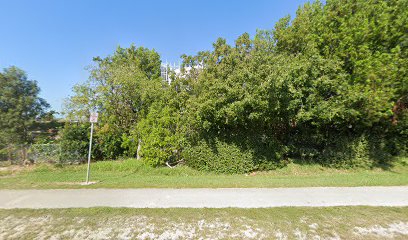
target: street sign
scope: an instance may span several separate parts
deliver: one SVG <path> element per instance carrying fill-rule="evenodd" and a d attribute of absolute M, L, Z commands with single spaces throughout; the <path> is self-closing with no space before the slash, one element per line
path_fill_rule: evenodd
<path fill-rule="evenodd" d="M 88 158 L 87 176 L 86 177 L 86 184 L 89 184 L 90 172 L 91 153 L 92 147 L 92 143 L 93 133 L 94 123 L 97 123 L 98 117 L 98 113 L 96 112 L 92 112 L 90 115 L 91 128 L 90 137 L 89 147 Z"/>
<path fill-rule="evenodd" d="M 93 123 L 97 123 L 98 119 L 98 113 L 96 112 L 92 112 L 90 115 L 90 122 Z"/>

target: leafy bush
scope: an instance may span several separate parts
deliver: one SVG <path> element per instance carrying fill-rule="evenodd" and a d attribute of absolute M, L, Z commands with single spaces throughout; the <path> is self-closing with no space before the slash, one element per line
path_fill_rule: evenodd
<path fill-rule="evenodd" d="M 324 165 L 328 165 L 336 167 L 348 168 L 353 167 L 371 167 L 373 162 L 370 159 L 370 150 L 369 143 L 365 135 L 359 137 L 354 139 L 346 138 L 342 138 L 338 139 L 334 144 L 328 146 L 322 150 L 316 159 Z"/>
<path fill-rule="evenodd" d="M 291 147 L 290 156 L 304 161 L 313 162 L 317 162 L 323 165 L 341 168 L 349 168 L 358 167 L 369 168 L 378 165 L 390 164 L 394 156 L 401 155 L 396 144 L 401 137 L 391 133 L 385 134 L 380 127 L 374 127 L 365 133 L 354 133 L 356 132 L 345 133 L 330 131 L 328 135 L 317 133 L 306 135 L 306 132 L 300 133 L 294 138 L 297 142 L 291 142 Z"/>
<path fill-rule="evenodd" d="M 122 144 L 123 141 L 122 136 L 124 134 L 122 129 L 115 127 L 111 124 L 105 124 L 100 127 L 96 127 L 94 131 L 94 142 L 93 149 L 92 153 L 94 158 L 99 159 L 108 159 L 112 160 L 117 158 L 123 155 L 124 151 Z"/>
<path fill-rule="evenodd" d="M 399 120 L 390 133 L 390 144 L 392 147 L 392 151 L 393 155 L 395 155 L 408 156 L 408 109 L 407 109 L 399 116 Z"/>
<path fill-rule="evenodd" d="M 246 173 L 255 170 L 254 158 L 252 150 L 242 151 L 237 145 L 224 142 L 217 140 L 211 143 L 203 140 L 196 145 L 186 149 L 184 156 L 185 156 L 187 165 L 198 170 L 207 171 L 211 171 L 219 173 Z"/>
<path fill-rule="evenodd" d="M 147 117 L 139 122 L 136 129 L 132 133 L 135 139 L 141 139 L 141 154 L 143 161 L 152 166 L 157 166 L 164 165 L 166 162 L 173 163 L 179 160 L 184 139 L 184 136 L 179 128 L 179 117 L 170 107 L 166 106 L 162 107 L 157 103 L 151 107 L 151 109 Z M 136 153 L 138 145 L 138 140 L 134 140 L 130 150 L 131 152 Z"/>
<path fill-rule="evenodd" d="M 248 137 L 231 136 L 227 138 L 215 138 L 197 141 L 199 142 L 185 149 L 182 156 L 185 158 L 187 165 L 198 170 L 209 171 L 220 173 L 227 173 L 231 174 L 246 173 L 257 170 L 268 170 L 275 169 L 285 163 L 282 160 L 286 152 L 286 148 L 276 142 L 264 142 L 260 139 L 256 139 L 256 136 Z"/>
<path fill-rule="evenodd" d="M 71 163 L 84 162 L 86 159 L 88 153 L 89 141 L 89 124 L 73 124 L 67 123 L 64 128 L 61 134 L 60 145 L 61 143 L 61 150 L 60 163 L 67 164 Z"/>

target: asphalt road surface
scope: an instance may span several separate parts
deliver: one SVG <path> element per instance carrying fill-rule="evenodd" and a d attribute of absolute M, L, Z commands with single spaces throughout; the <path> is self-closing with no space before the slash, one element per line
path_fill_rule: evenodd
<path fill-rule="evenodd" d="M 408 206 L 408 185 L 398 187 L 322 187 L 300 188 L 239 188 L 209 189 L 66 189 L 44 190 L 0 190 L 0 208 L 8 209 L 13 208 L 76 208 L 99 207 L 158 208 L 224 208 L 228 207 L 243 208 L 261 208 L 291 206 L 308 206 L 312 207 L 333 206 L 354 206 L 358 205 L 377 206 Z"/>

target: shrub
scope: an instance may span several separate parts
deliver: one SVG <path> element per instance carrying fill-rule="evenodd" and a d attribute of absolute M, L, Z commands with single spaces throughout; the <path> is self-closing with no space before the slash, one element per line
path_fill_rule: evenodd
<path fill-rule="evenodd" d="M 250 150 L 243 151 L 236 145 L 216 140 L 212 143 L 202 140 L 195 145 L 185 150 L 185 156 L 187 165 L 198 170 L 207 171 L 212 171 L 218 173 L 228 173 L 232 174 L 237 173 L 246 173 L 255 170 L 254 157 L 253 152 Z"/>
<path fill-rule="evenodd" d="M 405 110 L 401 115 L 397 124 L 395 125 L 390 134 L 393 136 L 389 137 L 392 139 L 391 144 L 393 152 L 393 155 L 408 156 L 408 110 Z"/>
<path fill-rule="evenodd" d="M 88 153 L 89 141 L 89 125 L 83 124 L 71 124 L 67 123 L 64 128 L 62 132 L 61 141 L 60 139 L 61 148 L 60 163 L 67 164 L 71 163 L 84 162 L 86 159 Z"/>
<path fill-rule="evenodd" d="M 123 130 L 117 127 L 116 128 L 109 124 L 105 124 L 100 127 L 94 128 L 94 142 L 92 154 L 97 159 L 108 159 L 112 160 L 117 158 L 123 155 L 124 151 L 122 147 L 122 140 Z M 88 132 L 89 135 L 89 129 Z"/>
<path fill-rule="evenodd" d="M 183 153 L 183 157 L 185 158 L 187 165 L 198 170 L 209 171 L 220 173 L 226 173 L 233 174 L 246 173 L 258 170 L 268 170 L 275 169 L 284 164 L 283 160 L 287 149 L 275 141 L 266 142 L 256 138 L 256 136 L 247 137 L 231 136 L 227 138 L 222 138 L 218 137 L 199 141 L 190 147 L 186 148 Z"/>
<path fill-rule="evenodd" d="M 137 150 L 139 139 L 141 139 L 141 153 L 142 160 L 151 166 L 163 166 L 167 162 L 171 164 L 177 162 L 180 158 L 182 147 L 184 140 L 184 135 L 179 126 L 179 117 L 169 106 L 161 106 L 158 102 L 152 106 L 150 111 L 146 118 L 142 119 L 131 133 L 131 137 L 125 137 L 125 142 L 124 146 L 128 147 L 128 152 L 134 155 L 137 153 Z"/>
<path fill-rule="evenodd" d="M 346 137 L 341 138 L 337 139 L 337 141 L 323 149 L 317 157 L 318 161 L 324 165 L 343 168 L 364 167 L 364 168 L 373 166 L 373 162 L 370 158 L 370 147 L 366 135 L 361 136 L 353 139 Z"/>
<path fill-rule="evenodd" d="M 384 123 L 365 129 L 356 129 L 338 130 L 327 128 L 320 129 L 311 127 L 304 127 L 294 130 L 291 134 L 289 143 L 290 149 L 290 157 L 308 162 L 316 162 L 326 166 L 345 168 L 361 167 L 366 168 L 370 168 L 377 165 L 389 164 L 393 157 L 400 154 L 399 149 L 395 144 L 397 139 L 401 139 L 401 134 L 397 134 L 392 131 L 384 131 L 384 129 L 391 129 L 390 123 Z"/>

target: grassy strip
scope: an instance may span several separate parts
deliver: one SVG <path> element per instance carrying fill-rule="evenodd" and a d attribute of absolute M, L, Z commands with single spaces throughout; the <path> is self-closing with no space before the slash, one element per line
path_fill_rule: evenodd
<path fill-rule="evenodd" d="M 29 210 L 0 210 L 0 239 L 31 239 L 37 237 L 61 239 L 196 239 L 203 237 L 210 239 L 275 239 L 382 239 L 386 238 L 403 239 L 408 238 L 408 207 L 402 208 L 368 207 L 331 207 L 327 208 L 281 208 L 259 209 L 127 209 L 101 208 L 79 209 Z"/>
<path fill-rule="evenodd" d="M 242 188 L 259 187 L 297 187 L 330 186 L 394 186 L 408 185 L 408 158 L 401 159 L 387 170 L 381 168 L 368 170 L 360 169 L 341 170 L 323 167 L 319 165 L 302 165 L 293 163 L 281 169 L 267 172 L 260 172 L 248 175 L 221 175 L 199 172 L 187 167 L 167 168 L 152 168 L 132 159 L 121 161 L 109 161 L 92 163 L 91 180 L 99 183 L 89 186 L 82 186 L 78 183 L 85 181 L 86 165 L 58 167 L 47 165 L 38 166 L 21 170 L 7 170 L 0 174 L 0 189 L 22 189 L 39 188 L 43 189 L 58 188 L 229 188 L 238 187 Z"/>

